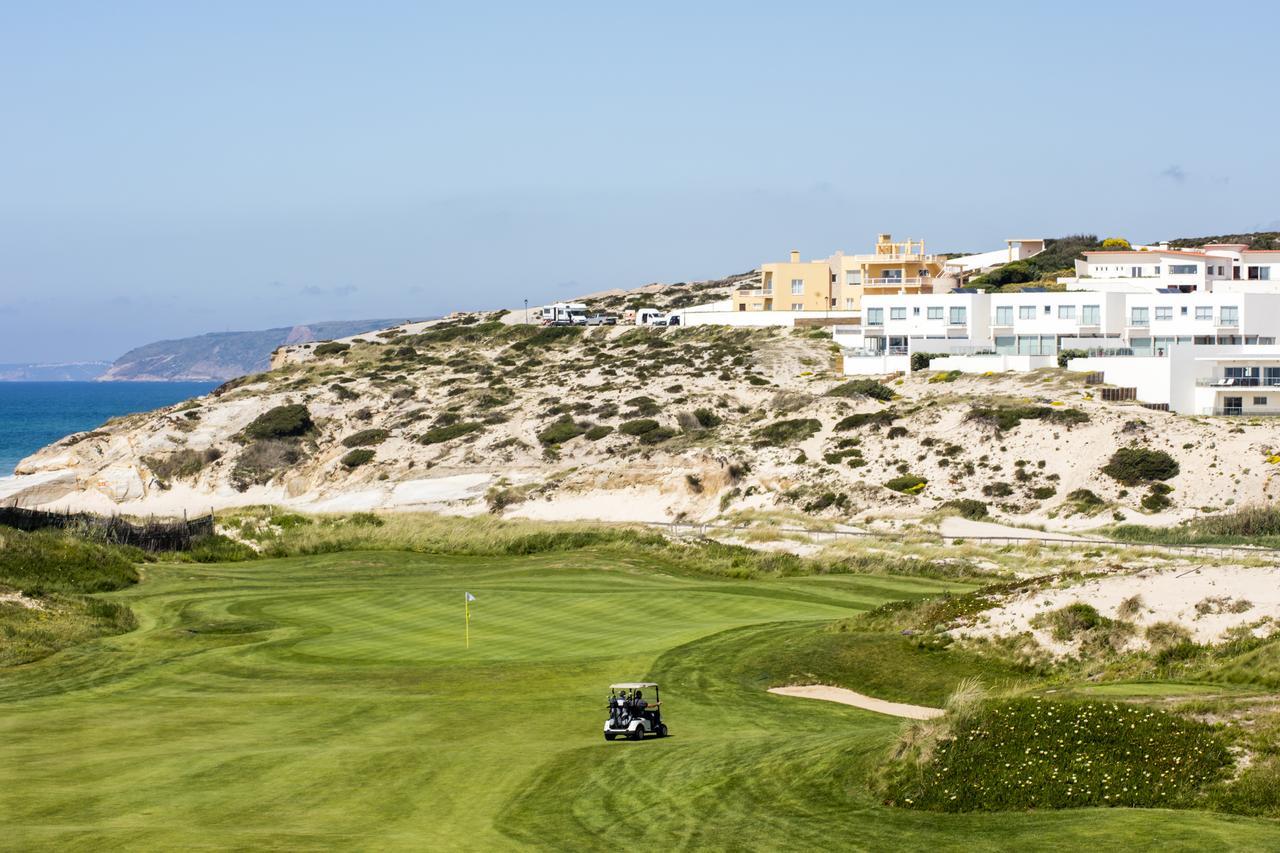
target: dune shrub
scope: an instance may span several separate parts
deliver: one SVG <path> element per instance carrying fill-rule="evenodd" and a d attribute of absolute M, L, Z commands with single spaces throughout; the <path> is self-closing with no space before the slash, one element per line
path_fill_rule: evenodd
<path fill-rule="evenodd" d="M 146 456 L 141 460 L 159 480 L 164 481 L 194 477 L 208 465 L 222 457 L 222 451 L 215 448 L 207 448 L 203 450 L 184 448 L 162 458 Z"/>
<path fill-rule="evenodd" d="M 1178 462 L 1166 452 L 1133 446 L 1117 449 L 1100 471 L 1125 485 L 1135 485 L 1140 483 L 1167 480 L 1177 475 L 1180 469 Z"/>
<path fill-rule="evenodd" d="M 380 444 L 388 438 L 390 434 L 388 430 L 382 429 L 364 429 L 344 438 L 341 443 L 347 448 L 374 446 Z"/>
<path fill-rule="evenodd" d="M 368 448 L 356 448 L 344 455 L 340 461 L 342 465 L 348 469 L 353 469 L 361 466 L 371 461 L 375 455 L 375 451 Z"/>
<path fill-rule="evenodd" d="M 884 483 L 885 487 L 897 492 L 905 494 L 914 495 L 918 494 L 923 491 L 927 484 L 927 480 L 921 477 L 909 474 L 905 474 L 894 478 Z"/>
<path fill-rule="evenodd" d="M 585 438 L 590 441 L 597 441 L 609 435 L 614 431 L 614 427 L 607 425 L 595 425 L 585 432 Z"/>
<path fill-rule="evenodd" d="M 545 446 L 557 445 L 583 434 L 590 428 L 590 424 L 578 424 L 567 414 L 543 428 L 538 434 L 539 442 Z"/>
<path fill-rule="evenodd" d="M 339 355 L 343 355 L 351 349 L 350 344 L 330 341 L 317 345 L 313 351 L 313 354 L 319 357 L 325 357 Z"/>
<path fill-rule="evenodd" d="M 848 416 L 839 421 L 833 428 L 837 431 L 845 431 L 869 426 L 875 428 L 890 424 L 900 416 L 894 409 L 889 408 L 874 412 L 856 413 Z"/>
<path fill-rule="evenodd" d="M 984 502 L 968 498 L 948 500 L 942 504 L 941 509 L 955 511 L 959 516 L 970 520 L 979 520 L 987 518 L 989 514 L 988 505 Z"/>
<path fill-rule="evenodd" d="M 754 444 L 758 447 L 780 447 L 790 445 L 810 438 L 821 429 L 821 421 L 811 418 L 789 419 L 776 421 L 755 431 L 754 436 Z"/>
<path fill-rule="evenodd" d="M 827 392 L 827 396 L 838 397 L 867 397 L 883 401 L 891 400 L 895 395 L 891 388 L 873 379 L 855 379 L 843 383 L 834 387 Z"/>
<path fill-rule="evenodd" d="M 272 408 L 260 415 L 244 429 L 243 434 L 248 439 L 273 439 L 304 436 L 314 430 L 314 423 L 306 406 L 301 404 L 289 404 Z"/>
<path fill-rule="evenodd" d="M 623 422 L 619 425 L 618 430 L 621 434 L 632 436 L 639 436 L 659 428 L 659 424 L 656 420 L 648 419 L 636 419 Z"/>
<path fill-rule="evenodd" d="M 419 438 L 420 443 L 426 445 L 442 443 L 479 431 L 483 430 L 483 424 L 476 422 L 456 422 L 441 426 L 437 426 L 430 429 Z"/>

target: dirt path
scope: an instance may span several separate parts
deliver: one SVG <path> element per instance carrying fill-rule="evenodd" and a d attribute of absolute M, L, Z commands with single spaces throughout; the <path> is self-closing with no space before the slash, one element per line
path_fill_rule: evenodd
<path fill-rule="evenodd" d="M 1088 535 L 1077 535 L 1023 528 L 991 522 L 975 521 L 952 516 L 943 519 L 939 527 L 940 534 L 945 538 L 1006 537 L 1027 540 L 1052 540 L 1086 544 L 1093 542 L 1108 544 L 1125 544 L 1123 543 L 1112 543 L 1105 539 Z"/>
<path fill-rule="evenodd" d="M 941 709 L 886 701 L 838 687 L 822 685 L 806 685 L 771 688 L 768 692 L 779 695 L 824 700 L 853 706 L 875 712 L 893 716 L 915 719 L 930 719 L 940 716 L 945 712 Z"/>

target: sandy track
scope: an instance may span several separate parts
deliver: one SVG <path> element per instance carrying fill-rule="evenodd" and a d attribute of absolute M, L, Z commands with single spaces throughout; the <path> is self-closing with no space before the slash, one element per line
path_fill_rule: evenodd
<path fill-rule="evenodd" d="M 780 695 L 825 700 L 853 706 L 866 710 L 893 716 L 914 719 L 929 719 L 941 716 L 945 712 L 941 709 L 882 700 L 839 687 L 823 685 L 805 685 L 771 688 L 768 692 Z"/>

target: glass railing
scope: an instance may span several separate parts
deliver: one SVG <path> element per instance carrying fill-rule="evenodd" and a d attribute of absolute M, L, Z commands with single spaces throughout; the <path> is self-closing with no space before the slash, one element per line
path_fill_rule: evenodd
<path fill-rule="evenodd" d="M 1236 377 L 1216 376 L 1214 377 L 1201 377 L 1196 379 L 1196 387 L 1280 387 L 1280 377 L 1252 376 Z"/>

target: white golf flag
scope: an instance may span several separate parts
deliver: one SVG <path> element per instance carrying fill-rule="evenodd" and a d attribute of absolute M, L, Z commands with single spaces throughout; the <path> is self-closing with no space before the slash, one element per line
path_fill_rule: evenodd
<path fill-rule="evenodd" d="M 475 601 L 476 597 L 472 594 L 466 591 L 465 596 L 465 600 L 468 602 Z"/>

